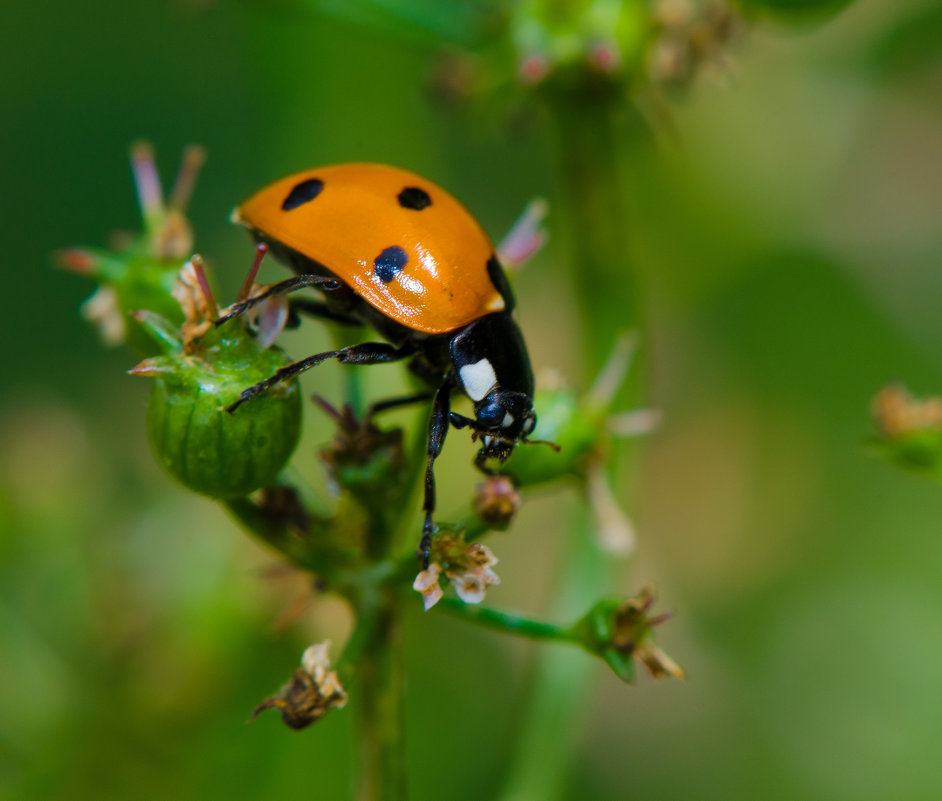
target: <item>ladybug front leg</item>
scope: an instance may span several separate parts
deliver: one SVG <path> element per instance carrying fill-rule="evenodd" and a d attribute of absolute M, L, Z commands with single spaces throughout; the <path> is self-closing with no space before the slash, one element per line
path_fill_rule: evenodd
<path fill-rule="evenodd" d="M 387 343 L 365 343 L 336 350 L 319 353 L 282 367 L 268 378 L 244 390 L 237 401 L 225 408 L 231 414 L 241 405 L 279 383 L 290 379 L 328 359 L 334 358 L 342 363 L 363 365 L 393 362 L 411 356 L 414 352 L 414 347 L 409 345 L 398 348 Z"/>
<path fill-rule="evenodd" d="M 423 509 L 425 513 L 423 532 L 418 554 L 424 569 L 428 569 L 431 538 L 435 530 L 433 515 L 436 503 L 434 474 L 433 469 L 435 459 L 440 455 L 450 423 L 450 397 L 454 382 L 453 375 L 449 374 L 437 390 L 433 400 L 427 440 L 427 463 L 425 481 Z"/>

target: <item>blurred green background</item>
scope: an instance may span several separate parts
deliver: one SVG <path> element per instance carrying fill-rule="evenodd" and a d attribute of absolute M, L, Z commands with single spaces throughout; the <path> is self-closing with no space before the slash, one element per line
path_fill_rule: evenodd
<path fill-rule="evenodd" d="M 630 201 L 636 261 L 644 276 L 652 339 L 651 397 L 666 421 L 645 447 L 638 559 L 622 582 L 626 595 L 650 579 L 676 615 L 658 641 L 688 669 L 688 681 L 624 686 L 600 664 L 585 719 L 571 731 L 575 770 L 564 797 L 575 799 L 937 799 L 942 797 L 942 581 L 942 489 L 865 456 L 869 397 L 896 378 L 920 392 L 942 391 L 942 8 L 938 3 L 859 0 L 823 27 L 757 25 L 734 51 L 732 69 L 703 75 L 686 97 L 671 99 L 674 139 L 635 148 Z M 501 111 L 461 113 L 429 93 L 439 47 L 435 36 L 320 14 L 300 2 L 7 2 L 0 87 L 5 285 L 0 383 L 0 799 L 345 798 L 352 768 L 350 714 L 338 712 L 299 735 L 269 714 L 246 726 L 252 707 L 286 679 L 308 641 L 345 636 L 346 612 L 330 600 L 306 605 L 298 622 L 282 623 L 304 596 L 304 583 L 240 533 L 218 508 L 174 485 L 152 462 L 143 428 L 147 382 L 125 375 L 134 358 L 105 348 L 77 312 L 92 285 L 50 268 L 50 251 L 74 244 L 102 245 L 112 230 L 139 228 L 126 154 L 132 139 L 149 138 L 168 182 L 183 144 L 200 142 L 210 155 L 190 209 L 198 244 L 231 295 L 253 256 L 247 239 L 225 221 L 233 203 L 271 179 L 304 167 L 348 160 L 380 160 L 422 172 L 459 196 L 498 239 L 530 197 L 555 191 L 548 139 L 538 116 L 510 126 Z M 408 724 L 413 798 L 494 798 L 513 752 L 514 732 L 537 647 L 500 638 L 441 615 L 414 612 L 407 618 Z M 488 602 L 538 614 L 550 604 L 560 526 L 578 496 L 532 494 L 511 533 L 493 538 L 503 581 Z M 578 325 L 550 216 L 550 245 L 517 279 L 521 319 L 537 370 L 555 368 L 579 381 Z M 440 470 L 446 507 L 468 497 L 471 444 L 453 436 Z M 330 428 L 312 408 L 299 459 L 317 476 L 312 452 Z M 284 338 L 297 357 L 327 345 L 327 333 L 313 324 Z M 337 398 L 339 368 L 324 366 L 307 384 Z M 397 379 L 396 368 L 375 368 L 366 381 L 373 395 Z"/>

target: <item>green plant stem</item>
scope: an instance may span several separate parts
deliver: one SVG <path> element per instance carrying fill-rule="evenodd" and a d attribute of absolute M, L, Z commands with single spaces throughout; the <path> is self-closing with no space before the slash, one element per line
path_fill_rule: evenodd
<path fill-rule="evenodd" d="M 598 669 L 597 663 L 578 650 L 553 649 L 541 652 L 532 681 L 529 702 L 517 740 L 516 753 L 499 801 L 550 801 L 564 794 L 592 683 Z M 608 557 L 595 545 L 586 510 L 579 510 L 579 518 L 571 528 L 561 560 L 561 575 L 556 592 L 555 613 L 571 615 L 578 610 L 584 612 L 598 597 L 600 587 L 610 582 L 612 570 Z"/>
<path fill-rule="evenodd" d="M 606 86 L 588 86 L 582 91 L 560 91 L 548 95 L 546 107 L 554 134 L 559 178 L 558 206 L 570 253 L 569 263 L 583 328 L 582 362 L 589 378 L 599 371 L 619 331 L 642 328 L 643 318 L 638 280 L 630 265 L 624 165 L 632 131 L 623 99 Z M 553 801 L 563 795 L 597 665 L 576 650 L 553 649 L 540 654 L 518 740 L 518 748 L 499 801 Z M 572 525 L 562 554 L 560 576 L 551 613 L 555 619 L 569 619 L 581 613 L 610 588 L 623 565 L 600 548 L 587 510 L 580 510 Z M 643 366 L 635 369 L 618 396 L 615 408 L 630 408 L 639 403 L 642 393 Z"/>
<path fill-rule="evenodd" d="M 357 606 L 357 625 L 338 666 L 342 676 L 349 675 L 356 664 L 356 689 L 352 695 L 358 729 L 357 743 L 358 751 L 357 786 L 355 795 L 356 801 L 404 801 L 406 797 L 406 779 L 404 717 L 404 681 L 399 614 L 395 591 L 388 589 L 375 594 L 368 593 Z"/>
<path fill-rule="evenodd" d="M 361 417 L 364 411 L 362 371 L 354 368 L 345 367 L 341 370 L 344 402 L 350 405 L 356 417 Z M 335 347 L 340 348 L 351 344 L 354 338 L 357 342 L 362 341 L 364 334 L 364 329 L 347 327 L 331 326 L 332 339 Z"/>
<path fill-rule="evenodd" d="M 620 89 L 591 83 L 582 91 L 561 93 L 548 99 L 547 110 L 553 132 L 559 183 L 556 203 L 569 252 L 569 264 L 583 328 L 582 362 L 589 377 L 594 376 L 602 366 L 618 334 L 626 330 L 641 330 L 645 322 L 639 278 L 631 263 L 627 183 L 629 145 L 640 133 L 641 123 L 622 98 Z M 636 391 L 643 371 L 633 369 L 629 392 Z"/>
<path fill-rule="evenodd" d="M 450 598 L 442 598 L 437 605 L 441 610 L 470 622 L 507 634 L 519 636 L 538 641 L 552 641 L 577 644 L 582 645 L 582 639 L 574 634 L 572 627 L 562 627 L 557 625 L 534 620 L 520 616 L 474 605 L 467 604 L 458 599 Z"/>

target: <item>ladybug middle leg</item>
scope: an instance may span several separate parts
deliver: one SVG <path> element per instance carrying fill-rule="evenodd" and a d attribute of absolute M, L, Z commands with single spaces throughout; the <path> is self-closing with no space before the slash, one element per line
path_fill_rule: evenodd
<path fill-rule="evenodd" d="M 300 315 L 304 315 L 350 327 L 360 327 L 364 324 L 354 316 L 332 309 L 328 304 L 321 301 L 311 300 L 304 298 L 294 298 L 289 303 L 289 316 L 285 328 L 298 328 L 301 322 Z"/>
<path fill-rule="evenodd" d="M 430 392 L 422 392 L 403 396 L 391 398 L 381 401 L 375 402 L 369 406 L 365 415 L 367 419 L 371 419 L 375 415 L 385 411 L 399 408 L 423 402 L 433 398 L 434 394 Z"/>
<path fill-rule="evenodd" d="M 415 349 L 412 345 L 397 347 L 387 343 L 370 342 L 316 354 L 282 367 L 268 378 L 244 390 L 237 401 L 225 408 L 231 414 L 241 405 L 279 383 L 290 379 L 328 359 L 335 358 L 341 363 L 358 365 L 387 363 L 399 360 L 412 355 Z"/>

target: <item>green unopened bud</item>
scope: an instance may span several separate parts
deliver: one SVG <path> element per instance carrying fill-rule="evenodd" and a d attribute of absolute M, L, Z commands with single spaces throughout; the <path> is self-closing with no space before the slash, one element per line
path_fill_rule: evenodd
<path fill-rule="evenodd" d="M 528 446 L 518 445 L 501 470 L 514 477 L 520 487 L 544 483 L 569 475 L 578 474 L 581 465 L 587 454 L 593 450 L 604 431 L 604 413 L 587 408 L 582 404 L 578 395 L 571 387 L 558 386 L 538 390 L 533 400 L 538 416 L 537 428 L 532 435 L 533 440 L 546 440 L 559 445 L 559 451 L 533 444 Z"/>
<path fill-rule="evenodd" d="M 571 90 L 590 80 L 594 85 L 605 82 L 619 85 L 631 75 L 639 60 L 650 24 L 643 4 L 622 3 L 562 4 L 539 0 L 518 5 L 510 18 L 511 34 L 517 55 L 517 78 L 524 85 L 550 84 L 554 89 Z"/>
<path fill-rule="evenodd" d="M 151 148 L 147 143 L 137 143 L 131 149 L 131 162 L 145 230 L 138 235 L 125 234 L 118 239 L 113 250 L 76 248 L 62 251 L 56 255 L 56 262 L 61 268 L 87 276 L 99 282 L 101 288 L 83 305 L 84 316 L 98 326 L 106 344 L 125 344 L 136 352 L 147 355 L 159 352 L 134 315 L 139 310 L 153 311 L 179 326 L 184 318 L 179 305 L 171 295 L 182 262 L 193 250 L 193 234 L 184 213 L 198 172 L 204 158 L 203 149 L 193 146 L 185 150 L 179 173 L 169 200 L 165 203 Z"/>
<path fill-rule="evenodd" d="M 609 359 L 589 391 L 581 395 L 558 379 L 543 382 L 543 386 L 535 393 L 534 404 L 538 421 L 529 443 L 517 446 L 501 470 L 514 477 L 520 487 L 544 483 L 568 476 L 584 478 L 611 436 L 638 436 L 651 430 L 657 425 L 658 415 L 650 410 L 637 410 L 626 412 L 612 412 L 612 406 L 627 375 L 636 346 L 635 337 L 625 335 L 618 340 Z M 540 445 L 540 441 L 552 442 L 559 447 L 558 452 Z"/>
<path fill-rule="evenodd" d="M 297 381 L 279 383 L 233 415 L 225 409 L 236 401 L 245 388 L 268 377 L 290 360 L 276 347 L 264 347 L 242 323 L 233 322 L 219 328 L 210 325 L 216 309 L 210 295 L 202 304 L 193 299 L 205 292 L 205 278 L 198 282 L 182 279 L 175 291 L 178 298 L 190 293 L 190 301 L 183 304 L 190 312 L 181 332 L 176 331 L 167 321 L 154 314 L 138 314 L 138 319 L 164 353 L 141 362 L 131 373 L 157 378 L 148 409 L 148 431 L 156 457 L 167 472 L 193 491 L 213 497 L 228 498 L 240 497 L 273 483 L 295 448 L 300 433 L 301 399 Z M 190 262 L 181 275 L 193 274 Z"/>

